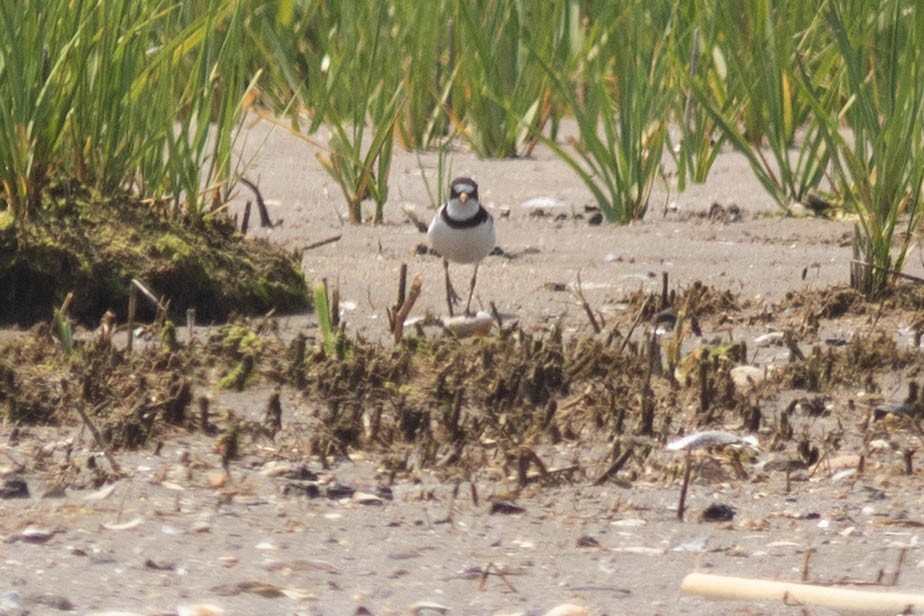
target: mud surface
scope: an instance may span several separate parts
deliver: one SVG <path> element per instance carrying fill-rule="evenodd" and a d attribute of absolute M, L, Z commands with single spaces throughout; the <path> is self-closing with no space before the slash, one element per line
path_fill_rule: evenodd
<path fill-rule="evenodd" d="M 453 157 L 453 175 L 472 175 L 496 220 L 499 250 L 479 269 L 477 303 L 500 320 L 486 340 L 452 341 L 431 326 L 394 347 L 385 310 L 394 303 L 401 263 L 423 284 L 412 318 L 445 313 L 441 261 L 417 248 L 426 240 L 401 210 L 412 207 L 424 222 L 432 215 L 420 173 L 434 174 L 435 156 L 398 155 L 384 226 L 347 226 L 339 193 L 302 141 L 270 135 L 251 176 L 267 199 L 275 226 L 248 231 L 302 253 L 305 273 L 338 288 L 345 335 L 336 354 L 322 354 L 314 315 L 294 315 L 178 330 L 172 347 L 156 331 L 139 332 L 131 357 L 125 352 L 126 332 L 79 331 L 76 358 L 64 358 L 50 327 L 0 333 L 0 400 L 10 417 L 0 435 L 0 614 L 106 613 L 347 614 L 542 614 L 562 602 L 583 606 L 592 614 L 800 614 L 803 608 L 775 603 L 715 603 L 680 593 L 680 582 L 692 571 L 895 590 L 924 589 L 924 558 L 916 544 L 923 521 L 919 461 L 921 403 L 913 395 L 920 378 L 921 292 L 910 285 L 885 302 L 869 304 L 848 289 L 851 222 L 779 217 L 739 155 L 721 155 L 707 184 L 680 194 L 655 193 L 647 220 L 625 228 L 591 224 L 590 196 L 563 165 L 541 150 L 529 161 L 481 161 L 460 152 Z M 757 437 L 760 445 L 694 451 L 684 521 L 677 516 L 686 456 L 665 446 L 683 435 L 709 429 Z M 451 267 L 457 288 L 465 288 L 471 269 Z M 916 248 L 905 271 L 919 275 L 924 268 Z M 233 215 L 252 197 L 243 187 Z M 248 141 L 262 142 L 264 128 L 257 125 Z M 87 424 L 109 445 L 108 458 Z"/>

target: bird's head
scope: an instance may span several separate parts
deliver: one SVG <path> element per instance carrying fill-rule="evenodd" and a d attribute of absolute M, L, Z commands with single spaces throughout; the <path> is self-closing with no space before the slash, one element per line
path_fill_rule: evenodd
<path fill-rule="evenodd" d="M 474 204 L 477 204 L 479 199 L 477 183 L 473 179 L 466 177 L 460 177 L 453 180 L 450 185 L 450 199 L 465 204 L 470 201 Z"/>

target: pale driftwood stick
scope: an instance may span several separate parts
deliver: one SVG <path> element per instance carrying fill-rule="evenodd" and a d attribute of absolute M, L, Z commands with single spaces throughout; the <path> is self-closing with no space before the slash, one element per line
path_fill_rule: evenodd
<path fill-rule="evenodd" d="M 411 284 L 408 294 L 400 308 L 396 311 L 393 331 L 395 343 L 400 343 L 403 338 L 404 328 L 404 322 L 421 292 L 422 282 L 420 275 L 416 275 Z"/>
<path fill-rule="evenodd" d="M 138 279 L 132 278 L 131 285 L 143 294 L 157 309 L 161 313 L 166 313 L 166 306 Z"/>
<path fill-rule="evenodd" d="M 697 595 L 716 600 L 770 601 L 777 600 L 788 605 L 816 606 L 830 608 L 843 613 L 891 616 L 904 613 L 916 613 L 924 608 L 924 594 L 914 593 L 870 591 L 836 587 L 697 573 L 691 573 L 683 580 L 681 588 L 684 593 Z"/>

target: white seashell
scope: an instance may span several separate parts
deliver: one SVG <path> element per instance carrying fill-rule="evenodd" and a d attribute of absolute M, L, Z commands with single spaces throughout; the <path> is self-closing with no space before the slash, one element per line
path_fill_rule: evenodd
<path fill-rule="evenodd" d="M 552 197 L 537 197 L 528 200 L 520 204 L 520 208 L 529 210 L 542 209 L 558 209 L 566 207 L 566 203 L 559 199 Z"/>
<path fill-rule="evenodd" d="M 748 445 L 754 447 L 758 446 L 758 439 L 752 435 L 740 436 L 731 432 L 715 430 L 708 431 L 696 432 L 676 440 L 668 444 L 666 448 L 673 451 L 682 450 L 694 450 L 704 448 L 713 445 Z"/>
<path fill-rule="evenodd" d="M 585 608 L 571 604 L 561 604 L 547 611 L 543 616 L 589 616 L 590 612 Z"/>

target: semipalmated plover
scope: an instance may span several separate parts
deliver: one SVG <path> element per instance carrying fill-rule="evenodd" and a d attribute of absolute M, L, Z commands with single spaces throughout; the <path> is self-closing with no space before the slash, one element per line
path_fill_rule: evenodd
<path fill-rule="evenodd" d="M 449 201 L 439 208 L 428 229 L 430 247 L 442 256 L 444 265 L 447 299 L 450 317 L 453 315 L 453 305 L 460 300 L 451 283 L 448 270 L 449 262 L 458 263 L 474 263 L 474 269 L 465 310 L 466 315 L 470 314 L 470 305 L 474 291 L 480 261 L 492 251 L 495 245 L 495 234 L 493 216 L 479 203 L 478 186 L 472 178 L 460 177 L 451 181 Z"/>

